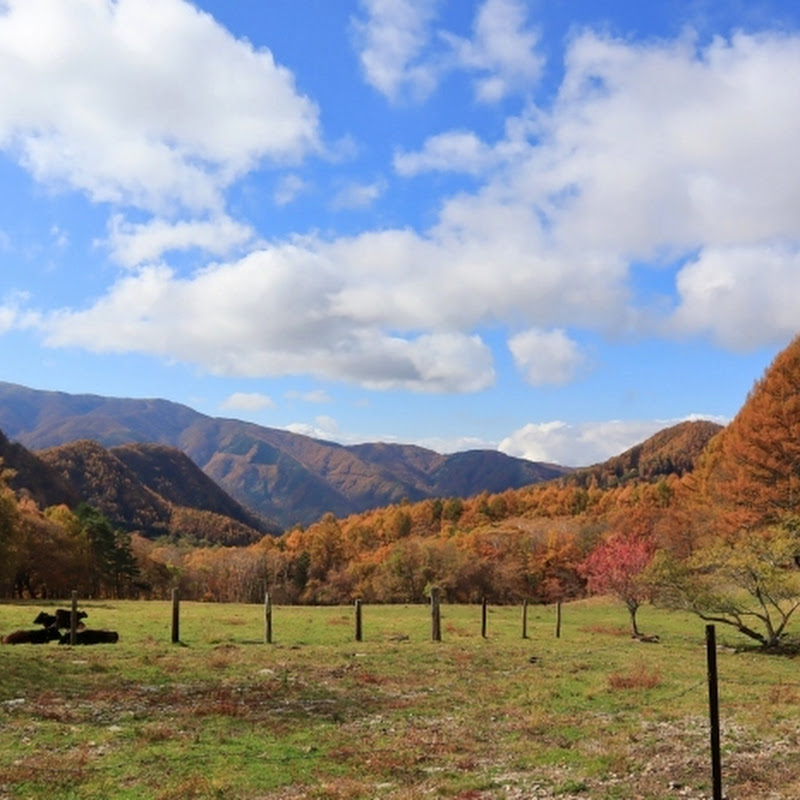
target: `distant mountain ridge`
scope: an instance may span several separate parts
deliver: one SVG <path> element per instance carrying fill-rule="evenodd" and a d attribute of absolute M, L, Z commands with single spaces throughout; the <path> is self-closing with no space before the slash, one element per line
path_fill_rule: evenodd
<path fill-rule="evenodd" d="M 438 496 L 467 497 L 484 491 L 501 492 L 567 475 L 569 468 L 511 457 L 497 451 L 480 450 L 444 455 L 416 446 L 380 443 L 346 446 L 247 422 L 206 416 L 181 404 L 159 399 L 127 399 L 37 390 L 0 381 L 0 429 L 30 450 L 48 449 L 83 440 L 91 440 L 108 449 L 135 444 L 176 447 L 236 501 L 255 514 L 286 527 L 299 523 L 306 526 L 330 511 L 339 517 L 408 500 L 412 502 Z M 128 461 L 142 456 L 127 452 Z"/>

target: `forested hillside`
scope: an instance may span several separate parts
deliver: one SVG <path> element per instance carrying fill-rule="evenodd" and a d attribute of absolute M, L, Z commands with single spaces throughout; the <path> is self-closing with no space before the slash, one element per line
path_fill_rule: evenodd
<path fill-rule="evenodd" d="M 243 524 L 249 512 L 222 518 L 211 509 L 233 511 L 239 506 L 218 489 L 208 492 L 207 478 L 184 455 L 161 445 L 126 445 L 109 449 L 86 440 L 26 455 L 99 513 L 128 560 L 135 559 L 136 571 L 128 576 L 124 594 L 164 596 L 177 584 L 186 598 L 257 600 L 267 585 L 280 602 L 347 602 L 355 595 L 374 602 L 418 601 L 433 582 L 440 583 L 451 600 L 468 600 L 486 596 L 501 601 L 524 597 L 540 601 L 582 595 L 586 583 L 578 567 L 588 548 L 623 517 L 645 527 L 669 502 L 680 480 L 677 474 L 652 476 L 648 482 L 629 474 L 609 490 L 568 475 L 545 484 L 496 493 L 482 492 L 466 500 L 450 495 L 412 503 L 405 501 L 340 519 L 331 513 L 305 529 L 299 525 L 281 536 L 263 535 Z M 66 503 L 42 509 L 28 501 L 16 503 L 16 519 L 25 545 L 16 549 L 23 555 L 15 580 L 6 582 L 6 591 L 52 594 L 52 574 L 40 575 L 37 554 L 56 543 L 60 553 L 70 554 L 69 537 L 83 530 L 86 509 L 75 514 Z M 702 423 L 686 423 L 657 435 L 665 453 L 689 434 L 697 440 L 711 431 Z M 648 441 L 644 448 L 659 460 L 658 448 Z M 83 557 L 64 557 L 64 565 L 80 564 Z M 615 468 L 611 462 L 595 468 L 605 475 Z M 80 570 L 65 568 L 65 573 L 74 583 Z"/>
<path fill-rule="evenodd" d="M 420 447 L 392 444 L 373 444 L 348 447 L 250 423 L 205 416 L 181 405 L 161 400 L 121 399 L 38 391 L 0 381 L 0 428 L 6 435 L 33 450 L 47 449 L 82 440 L 93 440 L 107 449 L 132 443 L 168 445 L 182 451 L 229 495 L 254 513 L 285 528 L 297 524 L 309 525 L 328 512 L 343 516 L 405 500 L 414 501 L 445 495 L 465 497 L 483 491 L 500 491 L 558 477 L 569 471 L 556 465 L 535 463 L 491 451 L 472 451 L 445 456 Z"/>

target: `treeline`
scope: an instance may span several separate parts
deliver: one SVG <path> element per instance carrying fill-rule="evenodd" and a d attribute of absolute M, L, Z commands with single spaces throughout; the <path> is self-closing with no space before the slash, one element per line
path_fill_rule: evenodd
<path fill-rule="evenodd" d="M 495 602 L 515 602 L 524 599 L 544 602 L 581 596 L 587 583 L 579 568 L 593 548 L 614 526 L 630 529 L 633 514 L 641 530 L 656 528 L 674 492 L 675 479 L 608 490 L 557 483 L 468 499 L 448 498 L 392 506 L 339 520 L 330 513 L 308 528 L 298 527 L 278 537 L 267 536 L 251 546 L 197 546 L 195 520 L 185 519 L 185 534 L 155 540 L 114 528 L 104 516 L 84 503 L 72 511 L 63 505 L 40 509 L 31 498 L 14 494 L 4 481 L 0 494 L 0 592 L 5 597 L 33 598 L 66 597 L 73 588 L 88 597 L 119 597 L 166 598 L 176 586 L 185 599 L 234 602 L 260 602 L 267 590 L 278 603 L 339 604 L 359 598 L 367 602 L 414 602 L 424 600 L 431 585 L 437 585 L 450 602 L 470 602 L 486 597 Z"/>
<path fill-rule="evenodd" d="M 17 497 L 7 484 L 0 464 L 0 594 L 5 597 L 31 598 L 66 597 L 74 589 L 86 597 L 127 597 L 137 590 L 140 569 L 133 552 L 130 534 L 114 528 L 104 516 L 86 504 L 81 504 L 73 511 L 64 505 L 54 506 L 43 510 L 28 496 Z"/>
<path fill-rule="evenodd" d="M 279 537 L 266 537 L 249 547 L 198 547 L 181 538 L 150 539 L 117 531 L 113 535 L 113 558 L 91 542 L 111 542 L 109 524 L 85 506 L 76 514 L 60 506 L 39 512 L 28 503 L 18 504 L 13 567 L 1 585 L 6 595 L 44 597 L 87 586 L 92 596 L 167 598 L 175 586 L 186 599 L 232 602 L 260 602 L 267 590 L 277 603 L 340 604 L 359 598 L 367 602 L 395 603 L 424 601 L 431 586 L 438 585 L 444 598 L 452 602 L 475 602 L 484 597 L 498 603 L 526 600 L 546 602 L 583 596 L 587 587 L 582 565 L 593 548 L 614 529 L 639 530 L 645 536 L 665 527 L 663 510 L 670 504 L 675 478 L 654 485 L 626 486 L 611 491 L 554 484 L 464 500 L 451 498 L 396 505 L 339 520 L 330 514 L 308 528 L 296 528 Z M 101 576 L 86 586 L 85 575 Z M 42 552 L 53 554 L 42 567 Z M 106 531 L 102 540 L 95 531 Z"/>

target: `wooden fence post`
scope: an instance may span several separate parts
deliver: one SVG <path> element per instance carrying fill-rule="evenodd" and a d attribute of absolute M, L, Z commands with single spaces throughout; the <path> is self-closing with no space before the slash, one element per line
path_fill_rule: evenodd
<path fill-rule="evenodd" d="M 265 643 L 270 644 L 272 643 L 272 608 L 271 597 L 268 591 L 265 593 L 264 608 L 264 635 Z"/>
<path fill-rule="evenodd" d="M 71 593 L 71 604 L 70 627 L 70 645 L 74 646 L 76 642 L 77 626 L 78 622 L 77 595 L 77 591 L 73 590 Z"/>
<path fill-rule="evenodd" d="M 524 599 L 522 607 L 522 639 L 528 639 L 527 626 L 528 604 L 528 600 Z"/>
<path fill-rule="evenodd" d="M 439 599 L 439 591 L 438 587 L 431 587 L 431 607 L 432 623 L 431 636 L 433 641 L 441 641 L 441 623 Z"/>
<path fill-rule="evenodd" d="M 364 641 L 363 630 L 361 626 L 361 600 L 356 600 L 356 641 L 360 642 Z"/>
<path fill-rule="evenodd" d="M 179 596 L 179 590 L 176 588 L 172 588 L 172 623 L 171 640 L 173 644 L 179 643 L 180 639 L 179 632 L 179 620 L 180 614 L 179 607 L 180 603 Z"/>
<path fill-rule="evenodd" d="M 482 638 L 487 638 L 487 598 L 484 596 L 482 600 L 482 617 L 481 632 Z"/>
<path fill-rule="evenodd" d="M 558 599 L 556 606 L 556 623 L 555 634 L 556 638 L 560 638 L 561 634 L 562 612 L 562 601 Z"/>
<path fill-rule="evenodd" d="M 706 641 L 709 700 L 711 757 L 712 768 L 713 800 L 723 800 L 722 786 L 720 725 L 719 720 L 718 681 L 717 673 L 715 629 L 714 624 L 708 624 L 706 628 Z"/>

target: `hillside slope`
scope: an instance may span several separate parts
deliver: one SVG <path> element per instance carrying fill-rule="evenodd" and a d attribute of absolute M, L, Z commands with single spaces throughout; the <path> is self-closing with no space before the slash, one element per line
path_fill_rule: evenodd
<path fill-rule="evenodd" d="M 593 481 L 601 488 L 606 488 L 635 479 L 651 482 L 670 475 L 681 475 L 694 470 L 712 439 L 724 429 L 721 425 L 704 420 L 682 422 L 664 429 L 619 455 L 587 468 L 577 470 L 568 478 L 585 486 Z"/>
<path fill-rule="evenodd" d="M 279 533 L 279 528 L 255 517 L 228 496 L 181 452 L 164 446 L 146 445 L 121 446 L 111 451 L 90 440 L 81 440 L 72 443 L 39 451 L 37 457 L 62 481 L 72 486 L 79 499 L 98 509 L 115 526 L 151 537 L 168 536 L 226 544 L 250 544 L 267 533 Z"/>

